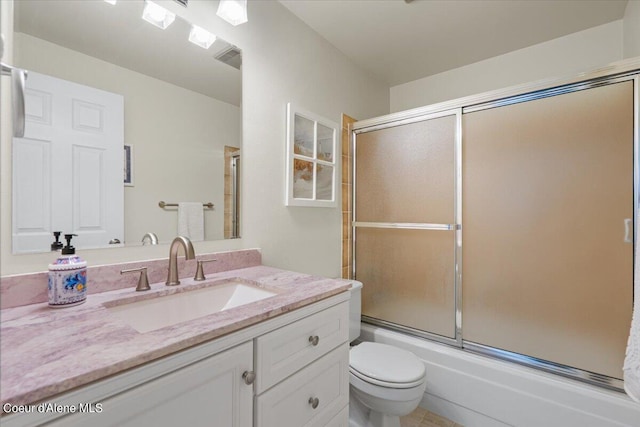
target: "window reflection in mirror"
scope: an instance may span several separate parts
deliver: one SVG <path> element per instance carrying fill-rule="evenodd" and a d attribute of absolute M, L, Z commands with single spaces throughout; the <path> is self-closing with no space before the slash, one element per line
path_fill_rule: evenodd
<path fill-rule="evenodd" d="M 176 236 L 178 228 L 178 207 L 159 208 L 159 200 L 173 205 L 184 202 L 214 203 L 212 209 L 203 207 L 204 240 L 239 237 L 238 211 L 239 177 L 233 183 L 233 163 L 239 162 L 241 134 L 241 57 L 239 49 L 218 38 L 207 50 L 188 41 L 191 25 L 179 17 L 164 31 L 141 19 L 144 2 L 140 0 L 118 2 L 114 5 L 101 1 L 42 1 L 23 0 L 15 2 L 14 29 L 14 65 L 31 71 L 27 83 L 27 121 L 25 137 L 13 140 L 13 253 L 42 252 L 50 250 L 53 230 L 79 234 L 74 241 L 77 248 L 110 247 L 109 242 L 118 240 L 123 245 L 140 245 L 145 234 L 154 232 L 162 244 Z M 128 182 L 125 186 L 125 162 L 128 168 Z M 131 147 L 126 158 L 124 145 Z"/>

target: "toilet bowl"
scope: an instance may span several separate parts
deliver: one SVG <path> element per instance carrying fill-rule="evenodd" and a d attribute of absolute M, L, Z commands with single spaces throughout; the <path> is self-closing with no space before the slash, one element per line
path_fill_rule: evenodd
<path fill-rule="evenodd" d="M 368 342 L 364 342 L 350 349 L 350 427 L 400 427 L 399 417 L 409 414 L 416 409 L 422 398 L 426 386 L 425 369 L 423 362 L 411 352 L 388 345 Z"/>
<path fill-rule="evenodd" d="M 416 409 L 422 398 L 426 385 L 426 373 L 424 364 L 419 358 L 409 351 L 381 343 L 363 342 L 351 348 L 349 358 L 350 395 L 349 400 L 349 427 L 400 427 L 399 417 L 406 415 Z M 351 319 L 353 323 L 349 340 L 354 341 L 360 334 L 360 290 L 363 285 L 359 282 L 354 282 L 351 291 Z M 355 324 L 357 318 L 357 328 Z"/>

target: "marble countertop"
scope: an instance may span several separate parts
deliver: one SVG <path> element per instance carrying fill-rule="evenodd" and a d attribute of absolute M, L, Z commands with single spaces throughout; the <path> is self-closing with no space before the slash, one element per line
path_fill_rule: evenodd
<path fill-rule="evenodd" d="M 342 279 L 329 279 L 262 266 L 258 266 L 209 274 L 205 282 L 195 282 L 191 279 L 181 279 L 181 284 L 175 287 L 167 287 L 162 283 L 152 284 L 152 291 L 137 292 L 132 288 L 116 290 L 89 295 L 86 303 L 73 307 L 53 309 L 42 303 L 0 310 L 0 353 L 2 368 L 0 372 L 0 399 L 2 403 L 21 404 L 36 403 L 64 392 L 190 347 L 255 324 L 347 290 L 350 282 Z M 261 286 L 278 293 L 273 297 L 146 333 L 139 333 L 114 315 L 105 307 L 132 301 L 206 286 L 236 278 Z"/>

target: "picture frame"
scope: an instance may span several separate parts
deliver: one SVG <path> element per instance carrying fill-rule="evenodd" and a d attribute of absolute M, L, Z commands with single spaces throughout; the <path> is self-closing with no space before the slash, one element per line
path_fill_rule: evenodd
<path fill-rule="evenodd" d="M 133 146 L 124 144 L 124 186 L 134 187 L 134 163 Z"/>
<path fill-rule="evenodd" d="M 341 154 L 338 136 L 338 125 L 331 121 L 314 113 L 288 102 L 287 109 L 286 187 L 285 200 L 285 206 L 320 207 L 338 207 L 338 186 L 340 182 L 340 164 Z"/>

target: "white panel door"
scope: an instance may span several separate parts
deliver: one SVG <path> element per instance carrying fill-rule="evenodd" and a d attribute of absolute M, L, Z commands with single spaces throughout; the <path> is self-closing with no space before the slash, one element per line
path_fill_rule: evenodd
<path fill-rule="evenodd" d="M 13 253 L 40 252 L 49 250 L 53 231 L 77 234 L 74 245 L 80 248 L 106 247 L 112 239 L 124 240 L 123 159 L 124 129 L 124 101 L 123 96 L 30 71 L 26 84 L 26 125 L 24 138 L 13 138 Z"/>

